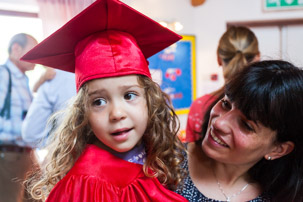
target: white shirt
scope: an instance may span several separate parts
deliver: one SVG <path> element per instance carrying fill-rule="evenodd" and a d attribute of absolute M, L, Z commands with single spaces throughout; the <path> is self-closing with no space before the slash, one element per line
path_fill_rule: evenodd
<path fill-rule="evenodd" d="M 22 130 L 22 136 L 25 142 L 31 143 L 34 146 L 40 147 L 44 144 L 49 132 L 50 127 L 46 127 L 48 120 L 53 113 L 66 107 L 69 101 L 76 93 L 75 74 L 59 70 L 56 70 L 56 75 L 54 79 L 47 81 L 40 86 L 35 97 L 34 98 L 26 117 L 23 123 Z"/>

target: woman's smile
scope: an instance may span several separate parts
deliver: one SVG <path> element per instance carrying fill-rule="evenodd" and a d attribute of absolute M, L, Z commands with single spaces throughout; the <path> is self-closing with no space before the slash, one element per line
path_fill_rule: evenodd
<path fill-rule="evenodd" d="M 223 147 L 228 147 L 228 146 L 222 139 L 215 135 L 213 127 L 212 126 L 209 132 L 210 136 L 208 136 L 212 138 L 211 139 L 220 145 L 225 146 Z"/>

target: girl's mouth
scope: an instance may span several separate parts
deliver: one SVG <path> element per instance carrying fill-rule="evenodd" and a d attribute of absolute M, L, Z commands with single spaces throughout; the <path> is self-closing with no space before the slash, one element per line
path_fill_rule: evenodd
<path fill-rule="evenodd" d="M 121 129 L 114 131 L 116 132 L 111 133 L 111 135 L 116 136 L 122 135 L 126 133 L 127 133 L 133 129 L 131 128 L 127 129 Z"/>

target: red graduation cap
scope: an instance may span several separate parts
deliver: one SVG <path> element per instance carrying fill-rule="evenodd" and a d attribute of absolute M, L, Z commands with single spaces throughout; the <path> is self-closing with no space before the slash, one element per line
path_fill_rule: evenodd
<path fill-rule="evenodd" d="M 132 74 L 139 74 L 151 77 L 146 59 L 181 39 L 182 37 L 162 26 L 158 23 L 135 10 L 123 3 L 117 0 L 98 0 L 92 4 L 39 44 L 22 57 L 22 60 L 47 66 L 71 72 L 75 72 L 76 79 L 77 91 L 86 82 L 93 79 L 99 78 L 120 76 Z"/>

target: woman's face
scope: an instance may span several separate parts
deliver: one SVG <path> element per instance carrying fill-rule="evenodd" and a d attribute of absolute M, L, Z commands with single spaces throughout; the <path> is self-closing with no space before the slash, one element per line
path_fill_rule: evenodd
<path fill-rule="evenodd" d="M 88 115 L 89 123 L 96 137 L 106 146 L 118 152 L 125 152 L 130 150 L 139 143 L 147 127 L 148 116 L 148 112 L 144 89 L 138 84 L 137 76 L 133 75 L 128 76 L 97 79 L 93 80 L 88 83 L 89 105 L 90 110 Z"/>
<path fill-rule="evenodd" d="M 259 123 L 247 119 L 241 111 L 235 107 L 233 103 L 232 104 L 226 96 L 216 104 L 211 111 L 208 129 L 202 144 L 203 151 L 211 158 L 222 163 L 238 165 L 244 165 L 244 164 L 252 166 L 261 159 L 274 148 L 274 143 L 276 132 L 266 127 Z"/>

